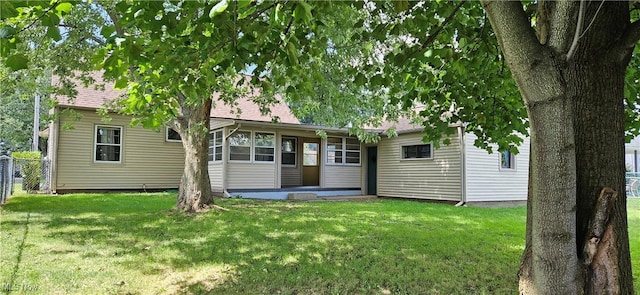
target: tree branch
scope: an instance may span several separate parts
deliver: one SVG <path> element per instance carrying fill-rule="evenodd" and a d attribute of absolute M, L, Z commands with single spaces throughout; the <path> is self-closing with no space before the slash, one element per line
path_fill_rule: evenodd
<path fill-rule="evenodd" d="M 433 43 L 439 34 L 443 29 L 453 18 L 457 12 L 465 2 L 465 0 L 463 0 L 458 3 L 454 9 L 437 28 L 431 33 L 430 33 L 428 38 L 421 44 L 419 48 L 410 53 L 407 57 L 408 58 L 412 57 L 414 55 L 419 52 L 423 51 L 426 47 Z"/>
<path fill-rule="evenodd" d="M 620 42 L 620 46 L 625 49 L 630 50 L 632 50 L 635 46 L 640 40 L 640 20 L 636 20 L 636 21 L 630 24 L 625 31 L 622 36 Z"/>
<path fill-rule="evenodd" d="M 118 21 L 118 18 L 114 10 L 110 8 L 105 8 L 109 17 L 111 20 L 113 22 L 116 33 L 120 35 L 124 35 L 124 30 L 119 25 L 117 21 Z"/>
<path fill-rule="evenodd" d="M 539 51 L 541 46 L 522 6 L 519 1 L 499 1 L 483 0 L 482 4 L 488 16 L 499 43 L 508 62 L 511 64 L 517 61 L 525 61 L 532 62 Z"/>
<path fill-rule="evenodd" d="M 585 0 L 581 0 L 580 3 L 577 24 L 573 40 L 569 50 L 566 56 L 566 61 L 568 61 L 572 59 L 574 53 L 577 48 L 578 42 L 580 38 L 584 21 L 585 8 L 586 4 L 585 5 Z"/>
<path fill-rule="evenodd" d="M 24 27 L 20 30 L 15 33 L 16 35 L 28 29 L 32 26 L 38 21 L 40 20 L 48 13 L 60 4 L 59 0 L 56 1 L 56 2 L 44 11 L 41 15 L 34 19 L 31 23 Z"/>
<path fill-rule="evenodd" d="M 90 32 L 89 32 L 88 36 L 82 38 L 82 41 L 87 40 L 91 40 L 102 46 L 106 45 L 106 42 L 103 40 L 99 38 Z M 60 24 L 57 26 L 64 28 L 78 30 L 80 30 L 77 26 L 66 24 Z M 67 36 L 69 35 L 69 31 L 66 32 Z"/>
<path fill-rule="evenodd" d="M 281 2 L 277 1 L 272 1 L 274 2 L 270 5 L 261 10 L 255 12 L 247 17 L 249 19 L 254 19 L 258 16 L 259 16 L 266 11 L 274 7 Z M 284 2 L 285 4 L 287 3 L 285 2 Z"/>

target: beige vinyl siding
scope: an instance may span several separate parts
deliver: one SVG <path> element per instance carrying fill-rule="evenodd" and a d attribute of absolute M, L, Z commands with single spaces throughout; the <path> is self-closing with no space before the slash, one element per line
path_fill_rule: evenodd
<path fill-rule="evenodd" d="M 477 136 L 471 134 L 465 134 L 466 156 L 466 168 L 467 202 L 480 201 L 503 201 L 526 200 L 527 196 L 527 188 L 529 161 L 529 138 L 525 138 L 523 143 L 519 148 L 519 154 L 515 155 L 515 169 L 500 169 L 500 153 L 496 151 L 496 146 L 493 146 L 494 151 L 491 155 L 486 151 L 472 145 Z"/>
<path fill-rule="evenodd" d="M 379 142 L 377 159 L 378 171 L 377 191 L 379 196 L 392 197 L 412 198 L 460 201 L 462 194 L 461 171 L 461 160 L 460 145 L 457 136 L 451 136 L 451 145 L 441 145 L 439 149 L 432 150 L 433 159 L 402 159 L 402 146 L 423 144 L 421 133 L 403 134 L 393 138 L 384 138 Z"/>
<path fill-rule="evenodd" d="M 229 162 L 227 165 L 227 174 L 228 172 L 227 181 L 228 189 L 265 189 L 276 188 L 276 171 L 274 163 L 251 163 Z"/>
<path fill-rule="evenodd" d="M 220 129 L 220 128 L 228 126 L 233 125 L 233 121 L 232 120 L 220 119 L 211 119 L 210 122 L 210 130 Z"/>
<path fill-rule="evenodd" d="M 281 171 L 281 183 L 283 187 L 290 186 L 301 186 L 302 184 L 301 171 L 300 167 L 302 166 L 300 165 L 296 165 L 296 167 L 292 167 L 282 166 Z"/>
<path fill-rule="evenodd" d="M 74 129 L 68 130 L 60 128 L 57 151 L 57 190 L 110 189 L 133 189 L 178 188 L 184 166 L 184 154 L 181 142 L 165 142 L 165 133 L 130 126 L 131 118 L 114 114 L 109 115 L 113 119 L 107 123 L 103 123 L 101 117 L 94 111 L 76 110 L 83 117 L 77 121 L 66 118 L 61 118 L 60 126 L 67 122 L 71 123 Z M 94 157 L 95 125 L 116 126 L 122 127 L 122 163 L 94 163 Z"/>
<path fill-rule="evenodd" d="M 209 162 L 208 164 L 208 168 L 211 186 L 213 191 L 214 192 L 218 193 L 223 192 L 223 164 L 220 160 L 220 162 Z"/>
<path fill-rule="evenodd" d="M 324 168 L 324 188 L 361 188 L 361 173 L 362 169 L 361 166 L 351 166 L 331 165 L 325 164 L 323 168 Z"/>

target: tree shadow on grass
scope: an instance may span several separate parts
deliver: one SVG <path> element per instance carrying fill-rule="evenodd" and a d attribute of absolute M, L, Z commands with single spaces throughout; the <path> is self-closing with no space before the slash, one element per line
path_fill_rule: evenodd
<path fill-rule="evenodd" d="M 199 215 L 188 215 L 169 211 L 174 202 L 173 196 L 149 195 L 70 195 L 59 197 L 43 197 L 25 198 L 7 205 L 6 210 L 38 213 L 49 238 L 82 248 L 87 264 L 97 257 L 113 258 L 123 266 L 139 272 L 141 277 L 150 274 L 169 276 L 179 273 L 189 273 L 190 277 L 177 277 L 158 290 L 167 293 L 257 294 L 340 293 L 377 294 L 381 292 L 446 294 L 511 293 L 516 290 L 516 270 L 524 241 L 524 209 L 509 209 L 505 210 L 455 208 L 448 205 L 389 201 L 349 202 L 287 202 L 232 200 L 220 200 L 219 204 L 232 210 L 228 212 L 211 212 Z M 128 290 L 135 293 L 145 290 Z M 197 276 L 192 270 L 202 272 Z"/>

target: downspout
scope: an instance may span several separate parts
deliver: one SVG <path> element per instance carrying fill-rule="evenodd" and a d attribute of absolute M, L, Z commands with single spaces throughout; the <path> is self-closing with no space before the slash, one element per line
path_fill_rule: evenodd
<path fill-rule="evenodd" d="M 237 128 L 236 128 L 230 132 L 226 135 L 224 135 L 224 132 L 229 128 L 224 126 L 223 131 L 223 142 L 222 165 L 222 181 L 223 197 L 227 198 L 231 198 L 230 194 L 227 190 L 227 182 L 228 155 L 229 151 L 227 143 L 227 138 L 237 131 L 240 127 L 240 124 L 238 124 Z"/>
<path fill-rule="evenodd" d="M 227 191 L 228 175 L 228 162 L 229 148 L 227 143 L 227 139 L 237 131 L 241 128 L 241 124 L 238 123 L 237 127 L 229 132 L 229 133 L 223 136 L 223 153 L 222 158 L 223 156 L 222 167 L 222 179 L 223 197 L 231 198 L 231 194 Z M 229 128 L 230 127 L 224 127 L 223 132 Z"/>
<path fill-rule="evenodd" d="M 461 124 L 457 127 L 458 131 L 458 135 L 460 143 L 460 152 L 461 170 L 460 174 L 461 178 L 461 201 L 456 204 L 456 207 L 465 205 L 467 201 L 466 180 L 466 145 L 464 133 L 465 133 L 464 126 Z"/>
<path fill-rule="evenodd" d="M 59 128 L 59 123 L 60 117 L 56 118 L 58 114 L 58 107 L 53 107 L 49 113 L 55 118 L 50 124 L 49 129 L 50 135 L 49 133 L 48 151 L 50 164 L 49 175 L 50 186 L 49 187 L 51 193 L 56 195 L 57 185 L 57 168 L 58 150 Z"/>

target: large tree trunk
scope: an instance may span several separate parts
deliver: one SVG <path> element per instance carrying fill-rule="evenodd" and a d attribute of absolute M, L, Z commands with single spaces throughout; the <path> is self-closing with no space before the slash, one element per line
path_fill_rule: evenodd
<path fill-rule="evenodd" d="M 594 237 L 588 226 L 597 214 L 597 200 L 601 190 L 606 187 L 612 188 L 619 194 L 604 226 L 611 228 L 610 236 L 598 238 L 598 259 L 587 263 L 585 253 L 579 252 L 581 260 L 585 261 L 585 294 L 633 294 L 629 250 L 627 216 L 625 192 L 624 131 L 624 81 L 627 62 L 609 54 L 607 46 L 614 42 L 613 38 L 620 35 L 624 27 L 625 13 L 615 15 L 615 11 L 605 11 L 600 23 L 593 23 L 600 28 L 607 27 L 601 34 L 590 34 L 582 41 L 592 50 L 576 51 L 575 61 L 565 69 L 565 76 L 574 102 L 574 125 L 576 144 L 577 192 L 576 214 L 577 222 L 577 244 L 579 250 L 585 248 L 585 242 Z M 628 22 L 628 12 L 623 9 L 616 12 L 625 12 Z M 627 3 L 616 3 L 623 5 Z"/>
<path fill-rule="evenodd" d="M 579 280 L 579 262 L 577 257 L 575 208 L 576 190 L 575 144 L 573 138 L 572 103 L 564 93 L 554 91 L 547 93 L 537 93 L 538 96 L 527 99 L 527 106 L 531 128 L 531 179 L 530 224 L 530 241 L 532 281 L 539 294 L 579 294 L 580 287 Z M 557 81 L 542 79 L 538 83 L 552 84 Z"/>
<path fill-rule="evenodd" d="M 484 5 L 526 105 L 531 125 L 531 159 L 526 246 L 519 273 L 521 294 L 633 294 L 627 227 L 624 170 L 624 125 L 623 98 L 624 76 L 630 53 L 629 49 L 616 46 L 629 25 L 628 3 L 605 3 L 602 7 L 584 4 L 584 18 L 591 27 L 586 32 L 579 30 L 581 38 L 574 40 L 579 3 L 565 2 L 560 3 L 539 1 L 537 38 L 519 2 L 494 2 L 484 1 Z"/>
<path fill-rule="evenodd" d="M 185 154 L 185 163 L 184 170 L 179 189 L 178 200 L 175 209 L 187 212 L 200 212 L 208 210 L 213 206 L 214 202 L 208 170 L 208 154 L 211 101 L 209 98 L 202 106 L 195 106 L 184 102 L 180 109 L 181 116 L 174 120 L 172 126 L 181 136 Z"/>

